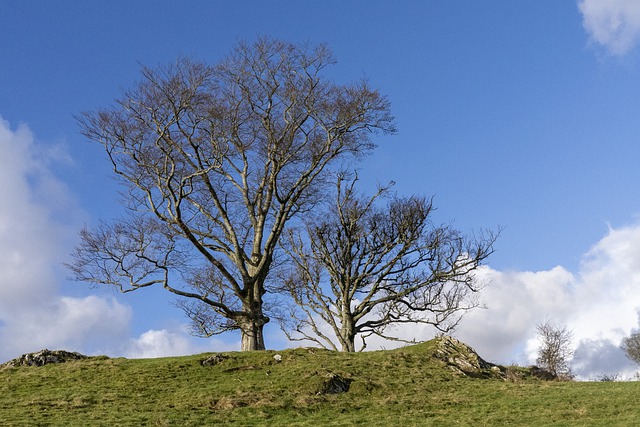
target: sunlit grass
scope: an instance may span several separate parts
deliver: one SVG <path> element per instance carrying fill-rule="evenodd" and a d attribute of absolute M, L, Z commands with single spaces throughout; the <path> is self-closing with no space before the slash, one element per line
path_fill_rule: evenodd
<path fill-rule="evenodd" d="M 540 425 L 569 426 L 597 425 L 606 426 L 640 425 L 640 382 L 602 382 L 596 383 L 548 382 L 530 379 L 515 381 L 496 379 L 477 379 L 456 376 L 432 357 L 433 342 L 397 350 L 348 354 L 313 349 L 294 349 L 281 351 L 282 360 L 279 364 L 273 357 L 277 352 L 226 353 L 229 357 L 214 366 L 202 366 L 200 362 L 208 355 L 140 360 L 112 359 L 91 359 L 41 367 L 10 368 L 0 371 L 0 426 L 43 425 L 78 426 L 97 425 L 199 426 L 206 425 L 255 426 L 261 425 L 294 426 L 343 425 L 392 426 L 507 425 L 536 426 Z M 352 380 L 350 391 L 340 394 L 317 394 L 328 373 L 335 373 Z"/>

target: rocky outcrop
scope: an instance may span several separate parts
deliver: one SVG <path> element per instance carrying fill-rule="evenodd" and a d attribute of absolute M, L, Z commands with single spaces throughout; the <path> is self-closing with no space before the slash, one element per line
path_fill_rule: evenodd
<path fill-rule="evenodd" d="M 62 350 L 55 350 L 53 351 L 45 349 L 38 352 L 25 354 L 2 365 L 0 365 L 1 368 L 24 366 L 41 366 L 53 363 L 63 363 L 72 360 L 86 359 L 89 357 L 76 352 L 70 352 Z"/>
<path fill-rule="evenodd" d="M 469 346 L 454 338 L 447 336 L 443 336 L 438 339 L 437 347 L 434 354 L 436 358 L 446 363 L 449 369 L 455 372 L 466 376 L 479 377 L 487 377 L 504 378 L 506 368 L 488 362 L 483 359 Z"/>

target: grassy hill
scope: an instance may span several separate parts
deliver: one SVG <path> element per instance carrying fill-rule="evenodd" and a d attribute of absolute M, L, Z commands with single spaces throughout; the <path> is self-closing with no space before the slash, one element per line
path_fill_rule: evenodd
<path fill-rule="evenodd" d="M 134 360 L 99 357 L 42 366 L 7 367 L 0 369 L 0 425 L 86 426 L 91 425 L 118 426 L 195 426 L 218 425 L 241 426 L 395 426 L 479 426 L 514 425 L 531 426 L 579 426 L 592 425 L 611 426 L 640 425 L 640 382 L 600 382 L 588 383 L 545 381 L 527 376 L 529 371 L 481 367 L 468 369 L 469 375 L 464 375 L 446 361 L 467 357 L 458 355 L 442 356 L 442 341 L 434 341 L 394 350 L 347 354 L 315 349 L 297 349 L 244 353 L 223 353 L 210 358 L 210 367 L 201 363 L 213 354 L 169 358 Z M 349 390 L 338 394 L 332 379 Z"/>

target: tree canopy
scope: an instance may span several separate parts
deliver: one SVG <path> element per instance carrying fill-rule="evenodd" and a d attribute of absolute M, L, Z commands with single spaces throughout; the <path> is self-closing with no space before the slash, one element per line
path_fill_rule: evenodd
<path fill-rule="evenodd" d="M 293 44 L 264 37 L 253 44 L 239 43 L 227 58 L 213 66 L 191 59 L 181 58 L 171 65 L 142 69 L 142 79 L 110 107 L 82 114 L 78 119 L 84 136 L 103 145 L 118 179 L 124 184 L 127 212 L 122 218 L 84 229 L 71 266 L 75 279 L 115 287 L 126 293 L 157 284 L 180 298 L 180 305 L 193 321 L 195 333 L 206 336 L 232 330 L 241 330 L 243 350 L 264 349 L 263 327 L 270 320 L 265 303 L 269 276 L 286 223 L 313 208 L 323 198 L 322 190 L 334 164 L 368 154 L 375 147 L 371 137 L 374 132 L 394 133 L 395 127 L 388 100 L 364 80 L 341 86 L 324 77 L 325 68 L 336 63 L 332 53 L 325 45 Z"/>
<path fill-rule="evenodd" d="M 461 314 L 478 305 L 473 295 L 483 287 L 475 278 L 474 272 L 492 252 L 496 234 L 488 232 L 466 237 L 450 226 L 432 224 L 431 216 L 434 209 L 431 200 L 416 196 L 403 198 L 387 194 L 389 188 L 382 188 L 372 197 L 359 196 L 355 187 L 357 180 L 342 174 L 337 181 L 335 202 L 314 217 L 308 217 L 303 228 L 290 231 L 284 242 L 292 263 L 282 274 L 282 284 L 295 302 L 290 311 L 283 314 L 280 322 L 290 338 L 311 340 L 327 348 L 356 351 L 356 336 L 362 339 L 362 349 L 366 346 L 366 338 L 373 335 L 395 340 L 392 326 L 404 323 L 429 324 L 446 333 L 457 325 Z M 384 195 L 389 196 L 385 206 L 378 203 Z"/>

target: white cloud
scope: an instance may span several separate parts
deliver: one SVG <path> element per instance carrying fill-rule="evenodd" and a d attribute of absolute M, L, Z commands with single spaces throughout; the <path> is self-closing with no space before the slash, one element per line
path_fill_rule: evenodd
<path fill-rule="evenodd" d="M 215 339 L 199 340 L 189 336 L 185 326 L 144 332 L 137 338 L 130 337 L 133 314 L 132 308 L 119 302 L 113 296 L 105 297 L 94 296 L 74 297 L 62 295 L 59 289 L 66 272 L 61 266 L 71 252 L 84 216 L 69 188 L 51 172 L 56 165 L 73 165 L 72 160 L 63 144 L 39 144 L 25 124 L 14 130 L 0 116 L 0 279 L 0 363 L 22 354 L 46 348 L 79 351 L 86 354 L 106 354 L 111 356 L 152 357 L 183 355 L 207 351 L 224 351 L 239 350 L 239 342 L 231 343 Z"/>
<path fill-rule="evenodd" d="M 457 336 L 471 345 L 484 357 L 506 363 L 515 362 L 528 364 L 527 347 L 527 339 L 535 335 L 536 322 L 545 321 L 545 316 L 553 314 L 554 321 L 561 322 L 566 321 L 571 303 L 571 290 L 574 279 L 570 272 L 561 267 L 556 267 L 548 271 L 536 272 L 499 272 L 486 267 L 478 273 L 479 279 L 490 283 L 482 292 L 482 299 L 488 309 L 471 311 L 462 321 Z"/>
<path fill-rule="evenodd" d="M 638 313 L 640 303 L 640 225 L 613 229 L 584 256 L 578 274 L 573 274 L 562 267 L 556 267 L 548 271 L 530 272 L 501 272 L 486 268 L 480 274 L 482 278 L 491 282 L 481 295 L 488 308 L 469 313 L 462 321 L 457 336 L 474 347 L 485 358 L 502 363 L 533 364 L 535 360 L 538 343 L 536 337 L 535 325 L 549 319 L 572 330 L 574 336 L 575 358 L 572 369 L 582 378 L 587 379 L 604 374 L 618 373 L 629 376 L 635 369 L 619 348 L 620 341 L 638 326 Z"/>
<path fill-rule="evenodd" d="M 580 373 L 582 378 L 590 380 L 597 379 L 605 375 L 609 376 L 616 375 L 620 379 L 630 379 L 634 378 L 637 371 L 637 367 L 629 361 L 619 347 L 617 343 L 609 339 L 583 339 L 580 343 L 575 352 L 572 364 L 572 368 L 575 372 Z"/>
<path fill-rule="evenodd" d="M 628 52 L 637 44 L 640 37 L 640 3 L 636 0 L 582 0 L 577 4 L 583 16 L 583 26 L 590 36 L 591 40 L 603 46 L 614 55 L 623 55 Z"/>
<path fill-rule="evenodd" d="M 547 319 L 572 331 L 575 353 L 571 368 L 580 379 L 594 379 L 602 375 L 618 374 L 624 378 L 631 378 L 638 369 L 625 356 L 619 346 L 622 339 L 638 328 L 638 317 L 640 308 L 640 224 L 611 230 L 583 256 L 579 271 L 574 273 L 561 266 L 543 271 L 499 271 L 484 266 L 476 273 L 479 280 L 489 285 L 479 295 L 487 308 L 473 310 L 465 315 L 454 335 L 471 346 L 484 358 L 495 363 L 529 365 L 535 363 L 539 344 L 535 327 Z M 390 334 L 406 340 L 428 340 L 436 334 L 430 326 L 409 324 L 396 327 Z M 369 350 L 398 348 L 402 343 L 371 337 L 367 340 Z M 330 328 L 325 325 L 322 330 L 332 336 Z"/>
<path fill-rule="evenodd" d="M 45 347 L 84 351 L 95 351 L 113 340 L 126 340 L 132 314 L 131 309 L 110 298 L 89 297 L 76 298 L 60 295 L 60 285 L 64 272 L 60 266 L 71 251 L 79 225 L 81 212 L 70 190 L 51 173 L 51 166 L 60 161 L 69 162 L 69 157 L 61 143 L 46 146 L 37 143 L 26 125 L 21 125 L 14 131 L 0 116 L 0 263 L 0 359 L 0 363 L 25 352 L 35 351 Z"/>
<path fill-rule="evenodd" d="M 626 358 L 619 346 L 622 338 L 639 329 L 640 297 L 640 224 L 611 230 L 583 256 L 579 271 L 575 274 L 560 265 L 546 271 L 498 271 L 484 266 L 478 273 L 478 279 L 489 284 L 481 293 L 481 298 L 487 308 L 473 310 L 465 315 L 454 335 L 471 346 L 484 358 L 495 363 L 528 365 L 534 364 L 539 343 L 536 335 L 536 325 L 547 319 L 572 331 L 574 337 L 573 344 L 575 352 L 571 367 L 579 379 L 595 379 L 603 375 L 618 374 L 622 378 L 632 378 L 638 368 Z M 402 325 L 392 332 L 403 339 L 427 340 L 434 336 L 433 328 L 421 325 Z M 402 344 L 370 338 L 368 349 L 393 348 Z"/>
<path fill-rule="evenodd" d="M 165 330 L 150 330 L 142 334 L 138 338 L 133 340 L 126 352 L 126 356 L 132 358 L 149 358 L 189 354 L 191 347 L 189 340 L 183 335 Z"/>
<path fill-rule="evenodd" d="M 0 119 L 0 197 L 0 243 L 4 256 L 0 257 L 0 269 L 3 273 L 0 279 L 0 306 L 11 306 L 19 301 L 41 295 L 48 298 L 48 283 L 51 279 L 52 271 L 50 260 L 55 256 L 57 243 L 48 238 L 48 210 L 32 200 L 33 192 L 28 182 L 29 175 L 33 176 L 40 168 L 38 163 L 31 157 L 30 150 L 33 144 L 33 137 L 26 126 L 20 126 L 15 133 L 10 130 L 7 123 Z"/>
<path fill-rule="evenodd" d="M 198 353 L 215 351 L 219 352 L 230 351 L 238 351 L 240 348 L 239 343 L 225 343 L 221 341 L 209 338 L 205 344 L 196 344 L 193 338 L 189 337 L 184 330 L 174 331 L 164 330 L 150 330 L 141 334 L 138 338 L 131 341 L 124 353 L 126 357 L 133 358 L 149 358 L 188 355 Z"/>
<path fill-rule="evenodd" d="M 65 349 L 92 353 L 103 353 L 111 349 L 107 348 L 110 343 L 121 341 L 127 336 L 132 313 L 130 308 L 119 303 L 114 299 L 106 299 L 93 296 L 78 298 L 55 296 L 49 303 L 27 304 L 17 306 L 15 310 L 2 312 L 4 323 L 0 329 L 0 341 L 4 344 L 1 351 L 7 359 L 26 352 L 30 352 L 45 348 L 56 349 Z"/>

